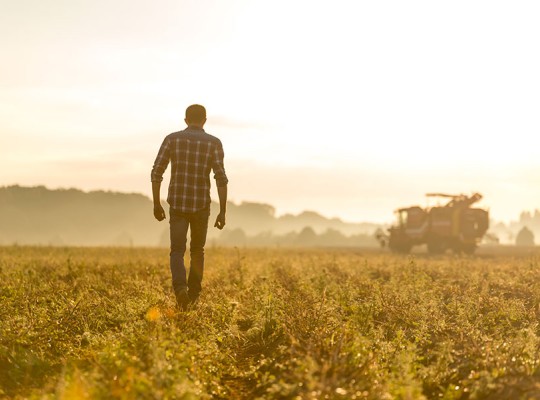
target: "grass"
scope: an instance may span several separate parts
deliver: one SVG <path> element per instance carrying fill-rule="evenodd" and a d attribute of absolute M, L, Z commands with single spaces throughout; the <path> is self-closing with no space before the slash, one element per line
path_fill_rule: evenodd
<path fill-rule="evenodd" d="M 535 255 L 522 256 L 436 257 L 395 255 L 354 251 L 261 249 L 257 250 L 208 249 L 203 295 L 197 308 L 181 314 L 175 308 L 171 291 L 167 249 L 4 247 L 0 251 L 0 398 L 83 399 L 87 398 L 202 399 L 518 399 L 540 398 L 540 262 Z"/>

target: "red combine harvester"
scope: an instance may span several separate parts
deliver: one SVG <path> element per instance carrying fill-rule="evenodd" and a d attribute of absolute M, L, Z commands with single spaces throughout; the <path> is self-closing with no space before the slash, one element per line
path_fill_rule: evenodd
<path fill-rule="evenodd" d="M 461 195 L 451 195 L 436 193 L 432 193 L 425 196 L 451 199 L 446 205 L 432 207 L 424 209 L 416 206 L 396 210 L 398 220 L 397 224 L 388 229 L 389 235 L 379 232 L 377 237 L 382 246 L 388 246 L 393 252 L 408 253 L 413 246 L 426 244 L 429 252 L 435 254 L 443 253 L 450 249 L 458 253 L 474 254 L 479 242 L 485 234 L 489 226 L 489 214 L 487 210 L 476 208 L 470 206 L 482 199 L 482 195 L 476 193 L 471 196 Z"/>

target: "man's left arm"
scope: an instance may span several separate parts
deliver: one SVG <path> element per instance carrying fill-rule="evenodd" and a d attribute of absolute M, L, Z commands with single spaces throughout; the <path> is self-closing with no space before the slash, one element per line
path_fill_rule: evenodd
<path fill-rule="evenodd" d="M 226 217 L 227 189 L 228 179 L 225 172 L 224 163 L 224 153 L 222 145 L 220 141 L 218 141 L 213 156 L 213 163 L 212 168 L 214 172 L 214 176 L 218 192 L 220 207 L 220 211 L 216 219 L 214 226 L 221 230 L 225 225 Z"/>

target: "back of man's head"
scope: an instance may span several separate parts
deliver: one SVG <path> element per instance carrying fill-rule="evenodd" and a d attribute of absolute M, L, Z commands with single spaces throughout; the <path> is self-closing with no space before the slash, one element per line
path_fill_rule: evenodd
<path fill-rule="evenodd" d="M 186 122 L 191 123 L 200 123 L 205 121 L 206 119 L 206 110 L 202 105 L 196 104 L 194 104 L 189 106 L 186 110 L 185 116 Z"/>

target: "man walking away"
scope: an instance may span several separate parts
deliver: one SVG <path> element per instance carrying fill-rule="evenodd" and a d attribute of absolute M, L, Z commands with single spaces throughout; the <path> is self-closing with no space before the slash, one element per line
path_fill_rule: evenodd
<path fill-rule="evenodd" d="M 165 220 L 165 213 L 160 201 L 160 190 L 163 174 L 171 161 L 171 175 L 167 200 L 170 207 L 170 267 L 172 275 L 172 283 L 178 306 L 185 311 L 190 303 L 194 303 L 199 297 L 204 268 L 204 254 L 210 210 L 210 174 L 213 169 L 218 191 L 220 210 L 214 226 L 221 230 L 225 225 L 228 180 L 224 168 L 224 153 L 221 141 L 217 138 L 206 133 L 203 128 L 206 121 L 206 111 L 203 106 L 195 104 L 188 107 L 185 115 L 186 129 L 166 136 L 158 152 L 151 174 L 154 209 L 154 216 L 159 221 Z M 186 281 L 186 270 L 184 262 L 188 229 L 191 229 L 190 253 L 191 261 L 189 276 Z"/>

